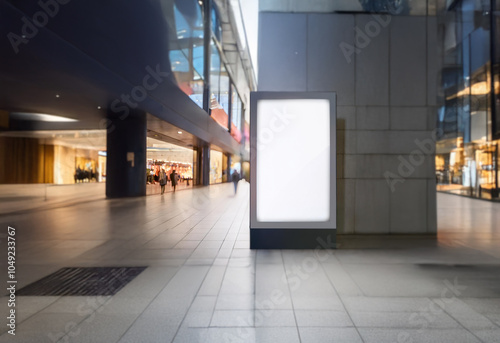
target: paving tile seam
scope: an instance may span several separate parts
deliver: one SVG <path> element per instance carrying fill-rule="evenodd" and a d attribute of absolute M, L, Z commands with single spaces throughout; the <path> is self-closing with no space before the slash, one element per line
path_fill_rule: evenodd
<path fill-rule="evenodd" d="M 468 328 L 457 319 L 448 311 L 437 303 L 436 302 L 434 299 L 431 299 L 432 302 L 443 309 L 443 313 L 445 313 L 450 317 L 457 323 L 465 330 L 471 334 L 481 342 L 485 342 L 482 339 L 473 332 L 468 329 Z M 485 343 L 487 343 L 486 341 Z"/>
<path fill-rule="evenodd" d="M 212 268 L 207 268 L 207 272 L 206 272 L 204 277 L 194 295 L 192 300 L 177 329 L 173 337 L 172 338 L 171 342 L 174 342 L 176 337 L 179 333 L 179 331 L 183 325 L 186 319 L 186 318 L 190 311 L 191 307 L 192 307 L 195 300 L 197 298 L 201 288 L 202 288 L 205 281 L 211 269 Z M 215 311 L 215 306 L 218 297 L 216 297 L 216 301 L 214 305 L 214 310 L 212 310 L 212 314 L 209 323 L 212 321 L 213 315 Z M 224 276 L 227 269 L 227 264 L 224 271 Z M 220 293 L 220 288 L 219 291 Z"/>
<path fill-rule="evenodd" d="M 283 254 L 283 250 L 280 250 L 280 254 L 282 262 L 283 270 L 285 274 L 286 282 L 288 293 L 290 297 L 291 307 L 293 313 L 295 324 L 296 330 L 300 341 L 301 334 L 300 336 L 300 334 L 297 317 L 295 306 L 293 298 L 293 295 L 288 278 L 288 274 L 286 271 L 286 267 L 285 258 Z"/>
<path fill-rule="evenodd" d="M 351 315 L 347 309 L 346 305 L 332 281 L 325 269 L 325 265 L 321 263 L 319 263 L 328 281 L 335 292 L 344 309 L 345 312 L 349 318 L 352 324 L 353 323 L 357 333 L 363 343 L 365 342 L 358 329 L 355 325 L 354 323 L 355 323 Z M 347 274 L 354 283 L 358 289 L 362 294 L 364 294 L 361 287 L 360 287 L 352 277 L 345 269 L 341 262 L 337 259 L 339 267 Z"/>
<path fill-rule="evenodd" d="M 137 316 L 135 319 L 123 333 L 120 337 L 116 342 L 119 342 L 124 337 L 125 337 L 127 333 L 133 326 L 141 316 L 148 308 L 158 297 L 162 291 L 168 284 L 178 273 L 181 269 L 183 267 L 178 267 L 180 268 L 176 268 L 176 270 L 172 276 L 164 283 L 161 289 L 148 303 L 144 308 L 144 309 L 141 313 L 137 314 Z"/>

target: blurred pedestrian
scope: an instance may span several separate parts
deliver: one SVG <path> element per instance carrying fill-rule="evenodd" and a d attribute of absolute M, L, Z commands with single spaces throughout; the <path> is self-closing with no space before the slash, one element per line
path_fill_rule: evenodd
<path fill-rule="evenodd" d="M 232 181 L 234 185 L 234 192 L 236 195 L 238 183 L 240 180 L 240 175 L 236 169 L 233 172 L 232 177 Z"/>
<path fill-rule="evenodd" d="M 170 176 L 170 180 L 174 191 L 174 193 L 176 188 L 177 182 L 177 174 L 175 169 L 171 172 Z"/>
<path fill-rule="evenodd" d="M 154 179 L 154 183 L 155 185 L 158 181 L 159 183 L 159 170 L 157 169 L 155 170 Z"/>
<path fill-rule="evenodd" d="M 167 182 L 167 176 L 164 170 L 162 169 L 161 168 L 159 179 L 160 184 L 161 188 L 161 194 L 164 194 L 165 188 L 165 186 Z"/>

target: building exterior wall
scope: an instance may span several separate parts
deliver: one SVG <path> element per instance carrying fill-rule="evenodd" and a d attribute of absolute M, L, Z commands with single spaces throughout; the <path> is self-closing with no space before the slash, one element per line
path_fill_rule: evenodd
<path fill-rule="evenodd" d="M 103 170 L 103 157 L 99 158 L 97 148 L 91 156 L 79 156 L 78 145 L 72 145 L 71 139 L 62 146 L 42 147 L 40 142 L 23 137 L 52 138 L 47 132 L 57 130 L 66 131 L 107 130 L 108 158 L 112 166 L 122 163 L 122 168 L 105 168 L 107 185 L 116 181 L 117 190 L 123 190 L 128 183 L 145 188 L 146 162 L 146 145 L 138 141 L 124 151 L 120 150 L 133 138 L 159 135 L 163 141 L 175 142 L 184 147 L 207 151 L 213 149 L 248 161 L 248 123 L 245 114 L 248 110 L 249 92 L 255 89 L 255 77 L 245 44 L 244 32 L 237 25 L 241 12 L 234 2 L 205 0 L 126 2 L 111 0 L 105 4 L 69 2 L 57 8 L 60 13 L 55 18 L 36 2 L 0 2 L 0 31 L 10 38 L 3 41 L 1 63 L 0 82 L 3 86 L 0 93 L 0 161 L 7 161 L 10 169 L 0 168 L 0 183 L 31 183 L 42 182 L 62 184 L 75 182 L 75 169 L 96 170 L 99 161 L 99 177 Z M 146 117 L 146 126 L 137 132 L 121 123 L 134 115 Z M 204 170 L 207 174 L 195 179 L 208 185 L 209 157 L 204 158 L 197 161 L 197 176 Z M 15 42 L 12 37 L 18 37 L 26 18 L 28 30 L 36 30 L 29 39 Z M 51 17 L 49 21 L 38 27 L 33 26 L 32 18 L 40 15 Z M 127 166 L 139 171 L 136 176 L 125 176 Z M 11 136 L 17 145 L 8 148 L 5 143 Z M 64 117 L 46 121 L 43 114 Z M 118 129 L 127 131 L 130 137 L 122 136 Z M 119 18 L 115 15 L 117 6 L 121 9 Z M 116 161 L 111 154 L 120 155 Z M 44 87 L 35 87 L 38 82 Z"/>
<path fill-rule="evenodd" d="M 437 71 L 436 19 L 430 16 L 397 16 L 362 14 L 300 13 L 261 12 L 259 25 L 259 91 L 329 91 L 337 93 L 337 179 L 338 233 L 343 234 L 436 234 L 436 190 L 434 167 L 435 124 Z M 312 180 L 307 186 L 318 187 Z"/>

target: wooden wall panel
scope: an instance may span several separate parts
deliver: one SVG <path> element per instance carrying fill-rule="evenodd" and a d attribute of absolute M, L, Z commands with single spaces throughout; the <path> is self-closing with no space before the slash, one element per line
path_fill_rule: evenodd
<path fill-rule="evenodd" d="M 5 183 L 6 177 L 6 163 L 5 165 L 6 158 L 6 154 L 7 146 L 6 148 L 7 141 L 5 137 L 0 137 L 0 184 Z"/>
<path fill-rule="evenodd" d="M 43 183 L 54 183 L 54 164 L 55 160 L 54 155 L 54 150 L 55 150 L 53 145 L 43 145 L 44 149 L 44 161 L 43 165 L 44 173 Z"/>
<path fill-rule="evenodd" d="M 53 172 L 54 156 L 54 147 L 39 144 L 39 140 L 32 138 L 8 137 L 0 137 L 0 161 L 1 165 L 0 176 L 0 183 L 5 184 L 36 183 L 52 183 L 54 178 Z"/>

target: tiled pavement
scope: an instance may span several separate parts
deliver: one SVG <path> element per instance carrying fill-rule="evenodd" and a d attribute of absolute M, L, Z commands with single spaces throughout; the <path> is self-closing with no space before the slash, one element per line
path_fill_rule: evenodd
<path fill-rule="evenodd" d="M 440 232 L 437 239 L 426 237 L 342 237 L 336 251 L 292 250 L 250 250 L 248 223 L 248 184 L 240 184 L 238 196 L 231 196 L 232 185 L 226 184 L 137 199 L 99 200 L 44 210 L 0 216 L 1 251 L 6 251 L 7 225 L 16 227 L 18 289 L 63 267 L 94 266 L 149 266 L 146 270 L 113 297 L 51 297 L 19 296 L 16 300 L 17 319 L 16 336 L 7 334 L 7 297 L 1 298 L 0 342 L 235 342 L 441 342 L 500 342 L 500 205 L 443 194 L 438 195 Z M 6 288 L 6 253 L 0 263 L 1 281 Z"/>

